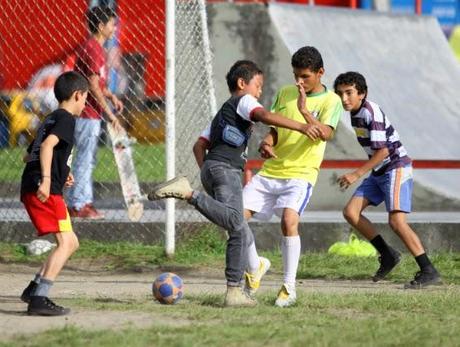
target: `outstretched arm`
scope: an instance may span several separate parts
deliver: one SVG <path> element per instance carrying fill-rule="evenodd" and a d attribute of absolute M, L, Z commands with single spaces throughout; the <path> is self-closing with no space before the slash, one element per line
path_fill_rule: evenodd
<path fill-rule="evenodd" d="M 342 189 L 346 189 L 355 182 L 366 173 L 371 170 L 383 161 L 389 154 L 388 148 L 385 147 L 375 151 L 374 155 L 359 168 L 354 171 L 348 173 L 339 177 L 337 181 Z"/>
<path fill-rule="evenodd" d="M 298 131 L 307 136 L 313 140 L 315 140 L 320 137 L 321 133 L 320 133 L 319 129 L 313 127 L 309 124 L 304 124 L 284 117 L 276 113 L 272 113 L 268 111 L 263 108 L 256 108 L 252 114 L 251 119 L 255 121 L 259 121 L 265 124 L 285 128 L 296 131 Z"/>

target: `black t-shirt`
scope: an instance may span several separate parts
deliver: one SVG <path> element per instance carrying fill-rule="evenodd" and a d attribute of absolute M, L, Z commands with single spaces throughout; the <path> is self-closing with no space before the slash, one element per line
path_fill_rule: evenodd
<path fill-rule="evenodd" d="M 40 151 L 40 147 L 42 143 L 49 135 L 53 134 L 59 138 L 58 144 L 54 147 L 51 168 L 51 185 L 50 194 L 63 195 L 63 188 L 70 171 L 71 151 L 72 151 L 75 125 L 75 117 L 70 113 L 63 109 L 58 109 L 47 116 L 37 132 L 37 136 L 28 148 L 29 158 L 23 173 L 21 183 L 21 195 L 28 192 L 36 192 L 41 180 Z"/>

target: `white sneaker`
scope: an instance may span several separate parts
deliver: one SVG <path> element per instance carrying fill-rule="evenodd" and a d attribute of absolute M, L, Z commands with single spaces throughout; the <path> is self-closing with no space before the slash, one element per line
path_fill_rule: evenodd
<path fill-rule="evenodd" d="M 245 272 L 245 279 L 244 290 L 248 295 L 252 296 L 256 293 L 260 286 L 260 282 L 262 278 L 266 273 L 269 269 L 271 265 L 269 259 L 263 257 L 259 257 L 260 261 L 258 270 L 254 273 Z"/>
<path fill-rule="evenodd" d="M 294 286 L 284 283 L 286 284 L 283 284 L 278 294 L 278 296 L 275 303 L 275 306 L 282 307 L 287 307 L 293 305 L 296 301 L 296 291 Z"/>
<path fill-rule="evenodd" d="M 169 198 L 185 199 L 188 194 L 193 191 L 187 178 L 185 177 L 177 177 L 156 186 L 152 192 L 148 194 L 148 200 L 156 200 L 160 199 Z"/>

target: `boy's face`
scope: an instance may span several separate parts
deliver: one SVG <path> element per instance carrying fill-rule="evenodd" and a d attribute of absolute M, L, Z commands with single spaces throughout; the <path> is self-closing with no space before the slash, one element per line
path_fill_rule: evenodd
<path fill-rule="evenodd" d="M 306 93 L 310 93 L 317 87 L 321 84 L 321 78 L 324 73 L 324 69 L 320 68 L 318 72 L 314 72 L 308 68 L 293 68 L 294 79 L 298 84 L 302 85 Z"/>
<path fill-rule="evenodd" d="M 99 26 L 99 30 L 103 37 L 107 40 L 111 38 L 112 38 L 115 33 L 116 27 L 116 22 L 115 18 L 112 17 L 106 24 L 100 23 Z"/>
<path fill-rule="evenodd" d="M 263 75 L 261 74 L 256 74 L 258 75 L 254 75 L 252 79 L 247 84 L 241 77 L 238 81 L 239 86 L 242 91 L 246 94 L 250 94 L 251 95 L 257 99 L 259 99 L 262 94 L 262 89 L 264 81 L 263 79 Z"/>
<path fill-rule="evenodd" d="M 359 94 L 354 84 L 352 85 L 342 85 L 337 85 L 336 92 L 341 99 L 343 107 L 347 111 L 357 111 L 361 107 L 362 101 L 365 98 L 365 94 Z"/>

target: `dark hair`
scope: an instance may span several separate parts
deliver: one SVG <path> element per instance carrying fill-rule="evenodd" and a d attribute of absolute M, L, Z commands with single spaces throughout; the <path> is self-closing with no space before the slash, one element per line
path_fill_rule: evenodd
<path fill-rule="evenodd" d="M 322 57 L 318 50 L 314 47 L 309 46 L 305 46 L 297 50 L 294 54 L 291 59 L 291 64 L 293 68 L 305 69 L 309 69 L 313 72 L 318 72 L 320 68 L 323 68 L 323 62 Z"/>
<path fill-rule="evenodd" d="M 69 71 L 62 74 L 58 77 L 54 85 L 54 92 L 55 96 L 59 103 L 70 99 L 74 92 L 79 91 L 85 92 L 88 91 L 89 87 L 87 79 L 77 72 L 73 71 Z"/>
<path fill-rule="evenodd" d="M 352 86 L 354 85 L 357 90 L 359 94 L 365 94 L 367 95 L 368 88 L 367 87 L 366 81 L 363 75 L 357 72 L 349 71 L 350 72 L 343 73 L 338 76 L 337 77 L 334 82 L 334 89 L 337 93 L 337 89 L 339 85 L 345 85 Z"/>
<path fill-rule="evenodd" d="M 101 7 L 97 6 L 99 7 L 94 7 L 90 9 L 87 13 L 87 21 L 89 30 L 93 34 L 98 32 L 99 24 L 105 25 L 109 22 L 111 18 L 116 18 L 115 12 L 109 7 Z"/>
<path fill-rule="evenodd" d="M 253 62 L 248 60 L 239 60 L 232 66 L 226 76 L 227 83 L 230 93 L 236 91 L 238 87 L 237 84 L 239 78 L 242 78 L 248 84 L 252 78 L 256 75 L 263 74 L 262 70 Z"/>

